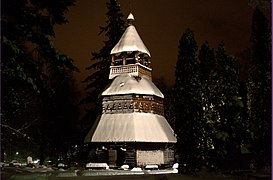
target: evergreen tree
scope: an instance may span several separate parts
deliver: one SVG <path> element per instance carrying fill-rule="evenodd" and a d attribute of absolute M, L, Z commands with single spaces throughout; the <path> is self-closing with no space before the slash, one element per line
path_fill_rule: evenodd
<path fill-rule="evenodd" d="M 73 64 L 73 60 L 60 52 L 54 47 L 53 40 L 55 35 L 53 27 L 68 22 L 64 15 L 70 5 L 74 5 L 74 0 L 67 0 L 55 2 L 54 0 L 44 1 L 33 0 L 29 1 L 23 0 L 18 1 L 16 0 L 5 0 L 1 2 L 4 7 L 1 15 L 2 31 L 2 61 L 1 63 L 3 83 L 2 102 L 2 120 L 1 125 L 6 135 L 11 134 L 7 137 L 12 137 L 14 133 L 24 137 L 32 136 L 35 141 L 41 145 L 41 155 L 44 151 L 43 147 L 47 147 L 46 139 L 49 138 L 46 127 L 50 128 L 55 126 L 45 126 L 51 123 L 54 123 L 56 119 L 49 118 L 52 113 L 52 102 L 56 103 L 59 96 L 57 86 L 60 88 L 66 83 L 71 82 L 71 72 L 78 71 L 78 68 Z M 54 111 L 58 111 L 59 106 L 55 106 Z M 40 161 L 43 162 L 42 156 Z"/>
<path fill-rule="evenodd" d="M 199 54 L 201 76 L 200 77 L 202 85 L 202 98 L 204 113 L 202 124 L 203 130 L 203 155 L 207 164 L 211 167 L 224 168 L 240 168 L 239 166 L 238 159 L 240 155 L 240 148 L 247 138 L 246 130 L 246 124 L 243 120 L 243 104 L 240 92 L 239 91 L 240 87 L 235 59 L 228 55 L 225 50 L 223 43 L 220 43 L 214 56 L 214 50 L 209 48 L 207 41 L 201 47 Z"/>
<path fill-rule="evenodd" d="M 215 94 L 217 81 L 216 76 L 216 64 L 215 60 L 214 49 L 210 49 L 208 42 L 207 41 L 202 44 L 202 45 L 199 51 L 198 60 L 199 58 L 200 68 L 200 79 L 202 86 L 202 104 L 204 112 L 203 117 L 203 125 L 202 123 L 203 130 L 202 130 L 204 134 L 203 135 L 204 138 L 202 142 L 203 156 L 209 167 L 211 167 L 216 164 L 215 163 L 215 158 L 213 154 L 213 141 L 212 141 L 214 134 L 214 126 L 216 121 L 217 123 L 218 115 L 218 114 L 213 105 L 213 99 L 215 99 Z"/>
<path fill-rule="evenodd" d="M 262 12 L 258 9 L 256 9 L 253 14 L 252 23 L 251 46 L 251 60 L 247 85 L 247 99 L 248 107 L 249 127 L 251 135 L 251 149 L 254 154 L 256 158 L 256 162 L 259 167 L 263 166 L 270 161 L 271 153 L 271 119 L 272 121 L 271 110 L 272 105 L 271 102 L 272 93 L 271 84 L 271 33 L 270 33 L 267 19 Z"/>
<path fill-rule="evenodd" d="M 177 149 L 179 157 L 180 168 L 180 172 L 185 173 L 196 174 L 196 172 L 200 167 L 202 162 L 201 159 L 201 153 L 202 129 L 201 124 L 203 113 L 202 107 L 201 90 L 201 86 L 199 76 L 199 69 L 198 65 L 196 51 L 197 53 L 197 45 L 194 36 L 193 32 L 188 28 L 183 34 L 182 38 L 179 42 L 179 50 L 178 57 L 176 65 L 175 74 L 175 82 L 173 92 L 173 97 L 175 112 L 175 132 L 177 135 Z"/>
<path fill-rule="evenodd" d="M 99 95 L 106 86 L 110 83 L 109 76 L 111 61 L 110 53 L 112 49 L 116 44 L 119 40 L 123 33 L 125 28 L 125 22 L 126 21 L 122 20 L 123 16 L 119 5 L 116 0 L 110 0 L 106 3 L 108 11 L 106 12 L 107 17 L 106 26 L 100 26 L 100 31 L 99 35 L 104 34 L 107 39 L 104 43 L 104 45 L 99 52 L 95 52 L 91 53 L 91 58 L 92 64 L 85 69 L 89 70 L 93 70 L 92 71 L 91 75 L 86 78 L 83 82 L 88 83 L 87 87 L 86 85 L 87 95 L 83 101 L 83 103 L 89 104 L 90 110 L 89 108 L 86 117 L 85 115 L 84 121 L 85 127 L 89 129 L 89 127 L 85 124 L 90 124 L 90 119 L 96 117 L 99 110 L 100 105 L 97 104 Z"/>
<path fill-rule="evenodd" d="M 224 47 L 224 43 L 220 43 L 217 49 L 216 54 L 216 73 L 217 77 L 216 84 L 216 88 L 214 92 L 215 95 L 212 101 L 218 114 L 218 119 L 214 125 L 215 136 L 214 137 L 214 147 L 216 152 L 217 160 L 216 165 L 221 168 L 227 168 L 236 167 L 238 161 L 239 160 L 235 158 L 240 154 L 240 148 L 242 144 L 243 139 L 241 138 L 245 137 L 245 131 L 246 127 L 244 122 L 242 118 L 243 105 L 241 96 L 239 93 L 240 83 L 239 85 L 238 74 L 235 59 L 227 54 Z M 221 166 L 226 165 L 228 166 Z"/>

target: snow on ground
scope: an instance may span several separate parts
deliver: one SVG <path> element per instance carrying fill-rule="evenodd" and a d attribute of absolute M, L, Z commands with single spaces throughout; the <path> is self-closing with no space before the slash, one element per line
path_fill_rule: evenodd
<path fill-rule="evenodd" d="M 62 170 L 64 169 L 58 170 L 54 170 L 50 168 L 17 168 L 5 167 L 3 171 L 1 171 L 1 179 L 8 179 L 19 180 L 23 179 L 28 180 L 34 180 L 38 179 L 41 180 L 48 179 L 52 180 L 57 179 L 73 179 L 84 180 L 88 179 L 95 180 L 102 179 L 102 180 L 106 179 L 110 179 L 127 180 L 127 179 L 134 180 L 142 179 L 147 180 L 157 180 L 161 179 L 168 180 L 193 180 L 202 179 L 215 180 L 228 179 L 232 180 L 239 179 L 243 179 L 245 178 L 240 178 L 236 176 L 226 176 L 221 174 L 213 173 L 203 173 L 198 176 L 189 176 L 178 174 L 171 173 L 171 170 L 163 170 L 141 171 L 137 171 L 115 170 L 109 169 L 111 170 Z"/>
<path fill-rule="evenodd" d="M 237 173 L 233 172 L 232 174 L 228 173 L 214 172 L 201 171 L 198 176 L 192 176 L 177 174 L 176 169 L 154 170 L 143 170 L 139 171 L 121 170 L 116 169 L 102 170 L 88 170 L 80 169 L 82 170 L 74 169 L 67 169 L 69 170 L 59 169 L 60 170 L 44 167 L 35 168 L 23 167 L 5 167 L 0 171 L 1 175 L 1 179 L 26 180 L 37 180 L 35 179 L 44 180 L 67 179 L 88 180 L 97 180 L 101 179 L 104 180 L 108 179 L 119 180 L 128 180 L 126 179 L 135 180 L 141 179 L 148 180 L 196 180 L 200 179 L 215 180 L 229 179 L 230 180 L 241 180 L 255 178 L 271 179 L 269 174 L 263 173 L 259 174 L 259 173 L 248 172 L 241 171 Z"/>

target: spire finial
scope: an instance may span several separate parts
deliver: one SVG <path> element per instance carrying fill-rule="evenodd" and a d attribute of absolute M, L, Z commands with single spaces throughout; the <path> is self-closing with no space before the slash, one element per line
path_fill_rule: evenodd
<path fill-rule="evenodd" d="M 134 22 L 134 17 L 132 13 L 131 12 L 128 16 L 127 21 L 128 21 L 128 25 L 132 25 L 133 20 Z"/>

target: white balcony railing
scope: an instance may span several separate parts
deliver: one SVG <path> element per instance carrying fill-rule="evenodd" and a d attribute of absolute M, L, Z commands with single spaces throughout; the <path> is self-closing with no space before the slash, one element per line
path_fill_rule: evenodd
<path fill-rule="evenodd" d="M 135 63 L 137 64 L 131 64 L 115 66 L 110 66 L 110 72 L 109 79 L 111 79 L 121 74 L 126 74 L 126 73 L 130 74 L 134 76 L 140 76 L 145 75 L 151 78 L 151 70 L 153 69 L 144 66 L 139 63 Z"/>

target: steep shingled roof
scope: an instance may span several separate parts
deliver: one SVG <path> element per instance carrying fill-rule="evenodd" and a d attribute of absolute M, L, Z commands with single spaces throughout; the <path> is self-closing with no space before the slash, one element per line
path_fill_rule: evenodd
<path fill-rule="evenodd" d="M 151 56 L 149 51 L 144 44 L 136 29 L 134 25 L 130 24 L 125 31 L 119 41 L 111 51 L 110 55 L 111 54 L 119 54 L 122 52 L 129 52 L 138 51 L 142 53 L 146 54 L 149 56 Z M 128 15 L 128 20 L 133 20 L 133 15 L 130 13 L 129 17 Z"/>
<path fill-rule="evenodd" d="M 146 142 L 169 143 L 176 143 L 177 141 L 173 130 L 168 123 L 166 119 L 162 116 L 156 114 L 146 113 L 127 113 L 123 114 L 103 114 L 100 116 L 98 116 L 92 128 L 89 132 L 84 141 L 85 142 Z"/>

